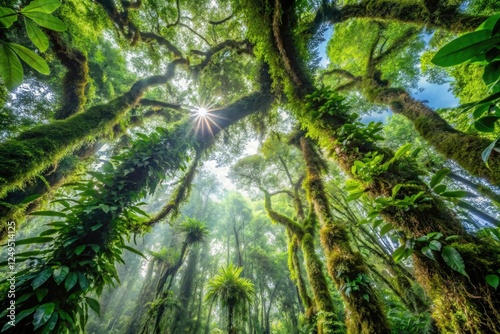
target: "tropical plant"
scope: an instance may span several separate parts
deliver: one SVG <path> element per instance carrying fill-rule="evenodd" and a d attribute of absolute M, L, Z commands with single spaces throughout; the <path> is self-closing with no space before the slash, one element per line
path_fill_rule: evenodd
<path fill-rule="evenodd" d="M 228 323 L 227 328 L 228 334 L 233 334 L 237 332 L 234 322 L 234 317 L 237 315 L 244 315 L 248 303 L 252 302 L 254 295 L 254 284 L 248 279 L 240 277 L 243 267 L 236 267 L 231 264 L 229 266 L 220 269 L 219 274 L 217 275 L 208 282 L 208 290 L 206 296 L 206 301 L 218 301 L 222 307 L 227 309 L 228 313 Z"/>

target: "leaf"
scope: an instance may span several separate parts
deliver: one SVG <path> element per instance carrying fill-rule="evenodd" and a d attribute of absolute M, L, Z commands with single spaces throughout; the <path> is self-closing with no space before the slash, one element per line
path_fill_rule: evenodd
<path fill-rule="evenodd" d="M 87 303 L 93 311 L 94 310 L 100 317 L 100 306 L 99 302 L 95 299 L 87 297 L 85 297 Z"/>
<path fill-rule="evenodd" d="M 42 334 L 47 334 L 52 333 L 57 323 L 59 317 L 58 312 L 54 312 L 49 320 L 44 327 L 41 333 Z"/>
<path fill-rule="evenodd" d="M 21 11 L 21 13 L 36 12 L 46 13 L 49 14 L 53 12 L 62 5 L 61 4 L 58 0 L 33 0 L 28 6 L 24 7 Z"/>
<path fill-rule="evenodd" d="M 487 86 L 497 81 L 500 77 L 500 62 L 496 61 L 489 64 L 484 68 L 483 79 L 483 80 Z"/>
<path fill-rule="evenodd" d="M 440 194 L 440 195 L 444 197 L 457 198 L 462 198 L 467 196 L 470 194 L 466 191 L 461 190 L 457 190 L 455 191 L 447 191 Z"/>
<path fill-rule="evenodd" d="M 500 37 L 491 38 L 491 30 L 481 30 L 473 32 L 461 36 L 455 39 L 441 48 L 430 61 L 434 64 L 443 67 L 448 67 L 460 64 L 481 54 L 500 42 Z"/>
<path fill-rule="evenodd" d="M 36 289 L 35 294 L 36 292 L 36 296 L 39 302 L 41 302 L 45 296 L 46 296 L 49 290 L 47 288 L 43 288 L 41 289 Z"/>
<path fill-rule="evenodd" d="M 488 160 L 499 139 L 500 139 L 500 136 L 498 136 L 482 153 L 482 159 L 488 167 Z"/>
<path fill-rule="evenodd" d="M 141 252 L 129 246 L 123 245 L 123 248 L 140 256 L 144 258 L 146 258 Z"/>
<path fill-rule="evenodd" d="M 397 184 L 392 190 L 392 198 L 395 198 L 398 192 L 402 186 L 402 184 Z"/>
<path fill-rule="evenodd" d="M 404 259 L 405 253 L 406 250 L 405 245 L 401 245 L 403 246 L 398 247 L 394 252 L 392 256 L 395 262 L 397 263 Z"/>
<path fill-rule="evenodd" d="M 54 16 L 46 13 L 38 12 L 26 12 L 22 14 L 31 19 L 37 24 L 48 29 L 56 31 L 64 31 L 67 29 L 66 26 L 61 20 Z"/>
<path fill-rule="evenodd" d="M 483 30 L 494 30 L 492 29 L 496 26 L 495 25 L 500 18 L 500 13 L 499 13 L 490 17 L 486 20 L 480 25 L 478 27 L 476 30 L 476 31 Z"/>
<path fill-rule="evenodd" d="M 41 194 L 34 194 L 32 195 L 27 197 L 23 199 L 20 203 L 21 205 L 29 203 L 37 199 L 41 196 L 43 195 Z"/>
<path fill-rule="evenodd" d="M 34 315 L 33 325 L 35 330 L 37 329 L 46 323 L 50 318 L 51 317 L 55 307 L 55 303 L 48 303 L 41 305 L 36 311 Z"/>
<path fill-rule="evenodd" d="M 15 53 L 4 43 L 0 43 L 0 75 L 3 80 L 6 87 L 11 91 L 18 87 L 23 81 L 23 69 L 20 61 Z"/>
<path fill-rule="evenodd" d="M 54 268 L 53 276 L 54 280 L 56 283 L 58 285 L 64 281 L 69 272 L 69 268 L 66 266 L 61 266 L 55 269 Z"/>
<path fill-rule="evenodd" d="M 41 52 L 45 52 L 49 46 L 49 42 L 47 37 L 43 31 L 34 24 L 31 20 L 25 19 L 25 23 L 26 29 L 28 36 L 30 39 L 34 44 Z"/>
<path fill-rule="evenodd" d="M 459 252 L 454 248 L 450 246 L 444 246 L 442 249 L 441 255 L 444 261 L 449 267 L 458 272 L 468 277 L 467 273 L 465 271 L 465 265 L 461 256 Z"/>
<path fill-rule="evenodd" d="M 25 47 L 18 44 L 12 43 L 6 43 L 24 62 L 37 71 L 42 74 L 46 75 L 50 74 L 50 70 L 45 60 L 38 55 L 34 52 Z"/>
<path fill-rule="evenodd" d="M 500 281 L 500 279 L 498 275 L 490 274 L 492 275 L 487 275 L 485 278 L 487 283 L 491 286 L 496 290 L 499 285 Z"/>
<path fill-rule="evenodd" d="M 442 168 L 442 169 L 435 173 L 430 182 L 430 187 L 433 188 L 442 181 L 445 176 L 449 173 L 450 173 L 450 169 L 448 168 Z"/>
<path fill-rule="evenodd" d="M 16 246 L 23 245 L 39 243 L 44 243 L 49 242 L 53 240 L 53 237 L 36 237 L 32 238 L 29 238 L 16 241 Z"/>
<path fill-rule="evenodd" d="M 32 215 L 41 216 L 58 217 L 66 217 L 66 214 L 61 212 L 53 211 L 36 211 L 38 212 L 33 212 L 29 214 Z"/>
<path fill-rule="evenodd" d="M 474 122 L 474 126 L 478 131 L 483 132 L 494 132 L 495 127 L 495 123 L 500 117 L 496 116 L 484 116 Z"/>
<path fill-rule="evenodd" d="M 75 285 L 77 282 L 78 276 L 75 272 L 71 272 L 67 274 L 65 281 L 65 287 L 66 291 L 70 291 Z"/>
<path fill-rule="evenodd" d="M 32 282 L 31 285 L 33 288 L 35 290 L 46 282 L 52 275 L 52 268 L 47 268 L 42 271 L 42 272 L 38 274 Z"/>
<path fill-rule="evenodd" d="M 0 26 L 5 28 L 9 28 L 17 19 L 18 18 L 17 14 L 13 9 L 5 7 L 0 7 Z"/>
<path fill-rule="evenodd" d="M 80 286 L 83 291 L 86 291 L 89 286 L 89 284 L 88 280 L 83 273 L 82 273 L 78 271 L 77 273 L 78 277 L 78 282 Z"/>
<path fill-rule="evenodd" d="M 350 201 L 355 200 L 359 198 L 363 195 L 365 190 L 361 188 L 361 189 L 356 190 L 350 193 L 349 194 L 346 198 L 347 201 Z"/>
<path fill-rule="evenodd" d="M 446 191 L 447 187 L 447 186 L 443 184 L 440 184 L 433 188 L 433 189 L 437 194 L 441 194 Z"/>
<path fill-rule="evenodd" d="M 392 230 L 393 228 L 392 224 L 387 224 L 385 225 L 381 228 L 380 235 L 383 236 Z"/>
<path fill-rule="evenodd" d="M 86 247 L 86 245 L 81 245 L 77 247 L 74 252 L 75 252 L 76 255 L 80 255 Z"/>
<path fill-rule="evenodd" d="M 440 251 L 442 246 L 441 242 L 440 242 L 436 240 L 432 240 L 429 244 L 429 246 L 428 246 L 431 250 Z"/>
<path fill-rule="evenodd" d="M 479 106 L 474 110 L 473 115 L 474 119 L 477 119 L 481 117 L 485 112 L 489 111 L 491 104 L 492 103 L 486 103 Z"/>
<path fill-rule="evenodd" d="M 426 246 L 421 249 L 422 254 L 431 259 L 435 261 L 435 258 L 433 253 L 430 247 Z"/>
<path fill-rule="evenodd" d="M 402 146 L 395 152 L 394 157 L 390 160 L 396 160 L 400 158 L 408 151 L 409 151 L 412 145 L 411 143 L 408 143 Z"/>

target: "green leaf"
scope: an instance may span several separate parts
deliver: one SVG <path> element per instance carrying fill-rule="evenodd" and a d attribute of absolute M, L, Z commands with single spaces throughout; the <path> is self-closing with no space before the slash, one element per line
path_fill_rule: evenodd
<path fill-rule="evenodd" d="M 428 246 L 431 250 L 440 251 L 442 246 L 441 242 L 440 242 L 436 240 L 432 240 L 429 244 L 429 246 Z"/>
<path fill-rule="evenodd" d="M 449 267 L 458 272 L 468 277 L 467 273 L 465 271 L 465 265 L 461 256 L 459 252 L 454 248 L 450 246 L 444 246 L 442 249 L 441 255 L 444 261 Z"/>
<path fill-rule="evenodd" d="M 36 306 L 31 308 L 20 312 L 16 316 L 16 323 L 18 323 L 23 319 L 32 314 L 37 309 L 38 305 Z M 9 325 L 7 324 L 2 328 L 2 332 L 6 330 L 9 327 L 5 327 Z"/>
<path fill-rule="evenodd" d="M 479 106 L 474 110 L 473 115 L 474 119 L 477 119 L 481 117 L 485 112 L 489 111 L 491 104 L 492 103 L 486 103 Z"/>
<path fill-rule="evenodd" d="M 16 12 L 12 9 L 11 8 L 3 7 L 0 6 L 0 27 L 8 28 L 16 21 L 18 17 Z"/>
<path fill-rule="evenodd" d="M 499 285 L 500 281 L 500 279 L 498 275 L 490 274 L 492 275 L 487 275 L 485 278 L 487 283 L 491 286 L 496 290 Z"/>
<path fill-rule="evenodd" d="M 395 152 L 394 157 L 390 160 L 396 160 L 400 158 L 408 151 L 409 151 L 412 145 L 411 143 L 408 143 L 402 146 Z"/>
<path fill-rule="evenodd" d="M 80 255 L 86 247 L 86 245 L 81 245 L 77 247 L 74 252 L 75 252 L 76 255 Z"/>
<path fill-rule="evenodd" d="M 66 214 L 61 212 L 53 211 L 36 211 L 38 212 L 33 212 L 29 214 L 32 215 L 41 216 L 58 217 L 66 217 Z"/>
<path fill-rule="evenodd" d="M 499 139 L 500 139 L 500 136 L 498 136 L 482 153 L 482 159 L 488 167 L 488 160 Z"/>
<path fill-rule="evenodd" d="M 489 85 L 499 80 L 500 76 L 500 61 L 496 61 L 489 64 L 484 68 L 483 79 L 486 85 Z"/>
<path fill-rule="evenodd" d="M 365 190 L 363 189 L 359 189 L 352 192 L 350 192 L 346 199 L 348 201 L 350 201 L 355 200 L 359 198 L 363 195 Z"/>
<path fill-rule="evenodd" d="M 144 258 L 146 258 L 141 252 L 129 246 L 123 245 L 123 248 L 140 256 Z"/>
<path fill-rule="evenodd" d="M 421 249 L 422 254 L 431 259 L 435 261 L 435 258 L 433 253 L 430 247 L 426 246 Z"/>
<path fill-rule="evenodd" d="M 461 36 L 442 47 L 434 56 L 431 60 L 433 64 L 443 67 L 448 67 L 458 65 L 483 53 L 500 42 L 500 37 L 491 38 L 491 30 L 481 30 L 473 32 Z"/>
<path fill-rule="evenodd" d="M 0 75 L 3 80 L 6 87 L 11 91 L 18 87 L 23 81 L 23 69 L 20 61 L 17 55 L 4 43 L 0 43 Z"/>
<path fill-rule="evenodd" d="M 398 247 L 394 252 L 392 256 L 395 262 L 397 263 L 404 259 L 405 259 L 405 255 L 406 251 L 405 245 L 401 245 L 403 246 Z"/>
<path fill-rule="evenodd" d="M 16 241 L 16 246 L 23 245 L 39 243 L 44 243 L 49 242 L 53 240 L 53 237 L 36 237 L 32 238 L 29 238 Z"/>
<path fill-rule="evenodd" d="M 58 0 L 33 0 L 28 6 L 24 7 L 21 11 L 21 13 L 36 12 L 46 13 L 49 14 L 53 12 L 62 5 L 61 4 Z"/>
<path fill-rule="evenodd" d="M 55 303 L 48 303 L 41 305 L 36 311 L 34 315 L 33 325 L 35 330 L 37 329 L 46 323 L 50 318 L 51 317 L 55 307 Z"/>
<path fill-rule="evenodd" d="M 385 225 L 381 228 L 380 235 L 383 236 L 393 229 L 393 228 L 392 224 L 387 224 Z"/>
<path fill-rule="evenodd" d="M 45 60 L 38 55 L 34 52 L 25 47 L 18 44 L 12 43 L 6 43 L 24 62 L 37 71 L 42 74 L 46 75 L 50 74 L 50 70 Z"/>
<path fill-rule="evenodd" d="M 94 310 L 100 317 L 100 306 L 99 302 L 95 299 L 87 297 L 85 297 L 87 303 L 93 311 Z"/>
<path fill-rule="evenodd" d="M 42 334 L 47 334 L 52 333 L 57 323 L 59 317 L 58 312 L 54 312 L 44 327 L 41 333 Z"/>
<path fill-rule="evenodd" d="M 30 39 L 34 44 L 41 52 L 45 52 L 49 46 L 49 42 L 47 37 L 43 31 L 30 20 L 28 19 L 24 19 L 25 23 L 26 29 L 28 36 Z"/>
<path fill-rule="evenodd" d="M 33 288 L 35 290 L 47 281 L 52 275 L 52 268 L 47 268 L 42 271 L 42 272 L 38 274 L 32 282 L 31 285 Z"/>
<path fill-rule="evenodd" d="M 470 194 L 466 191 L 461 190 L 457 190 L 455 191 L 447 191 L 440 194 L 440 195 L 444 197 L 457 198 L 462 198 L 467 196 Z"/>
<path fill-rule="evenodd" d="M 78 276 L 75 272 L 71 272 L 67 274 L 65 281 L 65 287 L 66 291 L 70 291 L 75 285 L 77 282 Z"/>
<path fill-rule="evenodd" d="M 402 184 L 397 184 L 392 190 L 392 198 L 395 198 L 398 192 L 402 186 Z"/>
<path fill-rule="evenodd" d="M 430 187 L 433 188 L 442 181 L 445 176 L 449 173 L 450 173 L 450 169 L 448 168 L 442 168 L 433 176 L 430 182 Z"/>
<path fill-rule="evenodd" d="M 36 292 L 36 296 L 39 302 L 41 302 L 45 296 L 46 296 L 49 290 L 47 288 L 43 288 L 41 289 L 36 289 L 35 294 Z"/>
<path fill-rule="evenodd" d="M 29 196 L 23 199 L 20 203 L 21 205 L 30 203 L 31 202 L 37 199 L 41 196 L 43 195 L 41 194 L 35 194 L 30 196 Z"/>
<path fill-rule="evenodd" d="M 476 30 L 476 31 L 483 30 L 493 30 L 497 22 L 500 18 L 500 13 L 499 13 L 490 17 L 481 24 Z"/>
<path fill-rule="evenodd" d="M 69 272 L 69 268 L 66 266 L 61 266 L 55 269 L 54 268 L 53 276 L 54 280 L 56 283 L 58 285 L 64 281 Z"/>
<path fill-rule="evenodd" d="M 441 194 L 446 191 L 447 187 L 447 186 L 443 184 L 440 184 L 433 188 L 433 189 L 437 194 Z"/>
<path fill-rule="evenodd" d="M 500 117 L 496 116 L 484 116 L 474 122 L 474 126 L 478 131 L 483 132 L 494 132 L 496 122 Z"/>
<path fill-rule="evenodd" d="M 22 14 L 31 19 L 37 24 L 48 29 L 56 31 L 64 31 L 67 29 L 66 26 L 61 20 L 54 16 L 46 13 L 38 12 L 27 12 Z"/>
<path fill-rule="evenodd" d="M 89 286 L 89 284 L 88 280 L 83 273 L 79 272 L 77 272 L 78 277 L 78 281 L 80 286 L 83 291 L 86 291 Z"/>

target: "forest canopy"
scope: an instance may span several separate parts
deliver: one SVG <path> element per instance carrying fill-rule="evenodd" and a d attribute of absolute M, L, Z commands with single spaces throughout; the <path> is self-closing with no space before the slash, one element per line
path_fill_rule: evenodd
<path fill-rule="evenodd" d="M 338 333 L 361 334 L 414 333 L 500 333 L 500 129 L 500 3 L 486 0 L 293 0 L 202 0 L 198 1 L 120 0 L 0 0 L 0 277 L 1 333 L 253 333 Z"/>

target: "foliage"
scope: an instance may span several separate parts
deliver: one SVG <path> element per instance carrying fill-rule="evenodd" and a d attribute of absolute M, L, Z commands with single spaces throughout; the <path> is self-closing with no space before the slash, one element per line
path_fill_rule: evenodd
<path fill-rule="evenodd" d="M 46 51 L 49 45 L 48 39 L 46 35 L 38 26 L 55 31 L 62 31 L 66 30 L 65 24 L 56 17 L 50 14 L 60 7 L 61 3 L 56 0 L 34 0 L 26 6 L 17 11 L 7 7 L 0 7 L 0 28 L 6 29 L 10 27 L 15 23 L 20 15 L 24 18 L 26 32 L 29 38 L 38 49 L 42 52 Z M 12 91 L 22 83 L 23 79 L 23 69 L 19 59 L 20 58 L 28 65 L 37 71 L 43 74 L 48 75 L 50 71 L 46 61 L 34 52 L 21 45 L 4 41 L 0 41 L 0 75 L 8 89 Z"/>
<path fill-rule="evenodd" d="M 488 86 L 490 95 L 478 101 L 462 105 L 464 112 L 474 109 L 473 115 L 475 120 L 474 125 L 477 130 L 481 132 L 493 132 L 495 128 L 495 123 L 500 117 L 498 114 L 499 108 L 497 105 L 500 100 L 500 62 L 498 61 L 500 41 L 500 13 L 492 16 L 477 28 L 475 32 L 469 33 L 461 36 L 442 47 L 434 56 L 431 61 L 435 64 L 441 66 L 446 67 L 458 65 L 464 62 L 475 63 L 479 64 L 484 67 L 483 78 L 484 83 Z M 483 151 L 482 158 L 487 165 L 488 160 L 500 137 L 498 137 Z"/>

